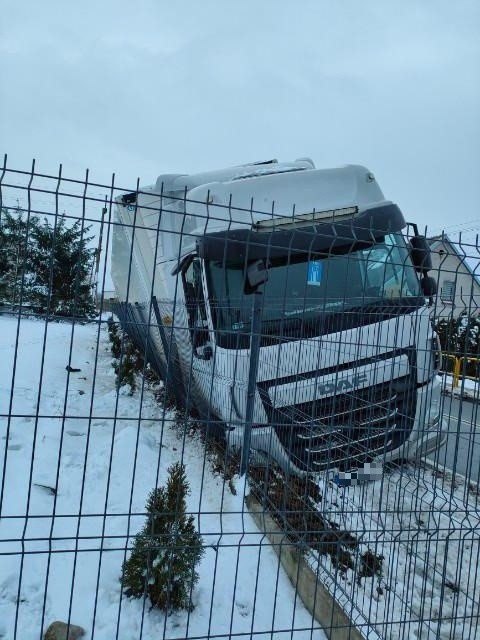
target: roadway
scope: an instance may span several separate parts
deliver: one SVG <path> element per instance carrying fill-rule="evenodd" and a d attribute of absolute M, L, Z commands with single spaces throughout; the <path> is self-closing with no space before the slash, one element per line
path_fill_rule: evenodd
<path fill-rule="evenodd" d="M 443 413 L 444 428 L 448 430 L 447 441 L 436 454 L 430 454 L 429 459 L 448 468 L 452 471 L 464 475 L 469 481 L 480 482 L 480 403 L 444 396 Z"/>

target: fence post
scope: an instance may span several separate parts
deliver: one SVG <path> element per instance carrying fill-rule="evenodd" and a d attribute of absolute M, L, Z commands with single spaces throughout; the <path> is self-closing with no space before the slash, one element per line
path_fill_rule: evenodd
<path fill-rule="evenodd" d="M 263 288 L 260 286 L 253 294 L 253 307 L 251 329 L 250 360 L 247 396 L 247 401 L 243 441 L 242 446 L 240 468 L 239 475 L 243 476 L 247 471 L 250 452 L 251 433 L 256 392 L 256 386 L 258 367 L 259 355 L 261 343 L 261 331 L 263 296 Z"/>
<path fill-rule="evenodd" d="M 251 435 L 256 392 L 256 385 L 261 342 L 262 317 L 264 285 L 268 278 L 268 272 L 264 260 L 258 260 L 249 265 L 247 269 L 247 283 L 253 294 L 250 349 L 250 357 L 245 420 L 239 475 L 242 476 L 247 472 L 250 451 Z"/>

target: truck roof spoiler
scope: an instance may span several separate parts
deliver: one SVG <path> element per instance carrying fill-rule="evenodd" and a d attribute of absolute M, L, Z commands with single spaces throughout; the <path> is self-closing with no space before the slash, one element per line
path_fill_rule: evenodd
<path fill-rule="evenodd" d="M 223 262 L 225 256 L 234 257 L 233 262 L 241 264 L 259 259 L 280 262 L 297 258 L 301 260 L 313 254 L 336 252 L 343 253 L 370 246 L 389 233 L 399 232 L 406 224 L 402 213 L 397 205 L 391 203 L 369 209 L 350 219 L 295 228 L 266 231 L 258 231 L 254 229 L 233 229 L 207 234 L 197 239 L 197 250 L 199 257 Z"/>

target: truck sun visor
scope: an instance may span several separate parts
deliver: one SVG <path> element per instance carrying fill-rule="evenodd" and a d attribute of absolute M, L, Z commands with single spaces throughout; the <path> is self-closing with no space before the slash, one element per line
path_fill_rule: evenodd
<path fill-rule="evenodd" d="M 234 261 L 241 263 L 266 257 L 272 261 L 288 259 L 296 254 L 301 255 L 336 251 L 343 253 L 372 245 L 387 234 L 400 231 L 406 224 L 402 213 L 397 205 L 390 204 L 368 209 L 352 219 L 332 223 L 322 223 L 296 229 L 280 230 L 268 232 L 261 232 L 250 229 L 233 229 L 207 234 L 197 240 L 197 250 L 200 257 L 210 260 L 224 261 L 227 256 L 230 262 L 235 255 Z"/>

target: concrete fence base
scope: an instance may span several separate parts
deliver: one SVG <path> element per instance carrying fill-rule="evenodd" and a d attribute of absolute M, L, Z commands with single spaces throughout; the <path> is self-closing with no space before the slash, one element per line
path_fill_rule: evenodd
<path fill-rule="evenodd" d="M 364 640 L 365 636 L 354 625 L 343 609 L 319 580 L 315 573 L 307 563 L 302 553 L 296 545 L 292 543 L 278 525 L 264 510 L 251 494 L 246 497 L 247 507 L 259 529 L 264 532 L 278 556 L 283 567 L 302 601 L 307 609 L 319 623 L 330 640 Z"/>

